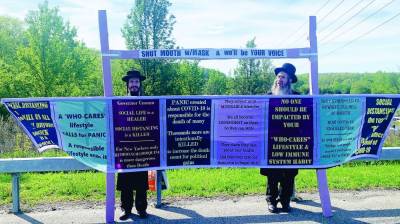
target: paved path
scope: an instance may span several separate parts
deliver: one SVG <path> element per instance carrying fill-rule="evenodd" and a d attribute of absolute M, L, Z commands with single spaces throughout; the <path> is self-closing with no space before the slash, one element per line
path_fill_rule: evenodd
<path fill-rule="evenodd" d="M 120 223 L 191 223 L 195 224 L 200 223 L 215 223 L 219 224 L 232 223 L 345 223 L 395 223 L 400 224 L 400 191 L 388 190 L 380 191 L 362 191 L 340 192 L 331 192 L 331 197 L 334 216 L 330 218 L 324 218 L 322 215 L 318 193 L 303 193 L 299 195 L 304 199 L 301 202 L 292 202 L 293 210 L 290 214 L 285 213 L 275 214 L 268 213 L 266 209 L 266 203 L 262 196 L 249 196 L 233 198 L 189 199 L 184 199 L 176 201 L 168 201 L 161 209 L 157 209 L 150 205 L 148 212 L 151 214 L 148 219 L 142 220 L 137 216 L 133 216 L 131 221 L 125 222 L 116 222 Z M 104 206 L 92 206 L 92 208 L 86 204 L 75 203 L 65 207 L 60 208 L 46 209 L 36 208 L 29 212 L 16 215 L 8 213 L 3 210 L 0 214 L 0 223 L 104 223 L 105 217 L 105 210 Z M 116 221 L 120 214 L 119 208 L 116 211 Z"/>

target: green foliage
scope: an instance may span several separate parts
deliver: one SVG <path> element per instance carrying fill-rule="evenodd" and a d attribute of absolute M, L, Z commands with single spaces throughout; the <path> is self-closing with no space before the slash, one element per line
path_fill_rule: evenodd
<path fill-rule="evenodd" d="M 174 47 L 174 41 L 171 37 L 171 35 L 175 21 L 175 17 L 172 15 L 168 15 L 168 9 L 172 4 L 167 0 L 136 0 L 133 8 L 132 8 L 122 29 L 123 36 L 129 49 L 169 49 Z"/>
<path fill-rule="evenodd" d="M 77 57 L 79 57 L 78 61 L 76 65 L 81 67 L 74 67 L 75 70 L 69 71 L 75 74 L 69 77 L 71 83 L 65 87 L 71 86 L 72 90 L 70 96 L 99 96 L 103 95 L 103 78 L 101 66 L 101 59 L 99 51 L 87 48 L 81 42 L 76 49 Z M 69 74 L 68 69 L 65 75 L 68 76 Z"/>
<path fill-rule="evenodd" d="M 122 29 L 123 36 L 129 49 L 170 49 L 174 47 L 175 43 L 171 36 L 175 19 L 174 15 L 168 15 L 168 9 L 172 4 L 166 0 L 139 0 L 134 2 L 134 7 L 132 8 Z M 144 84 L 145 95 L 165 95 L 175 91 L 169 88 L 172 84 L 170 82 L 174 81 L 173 75 L 174 75 L 172 67 L 167 60 L 140 60 L 141 69 L 146 78 Z"/>
<path fill-rule="evenodd" d="M 389 73 L 378 72 L 374 73 L 324 73 L 319 75 L 319 84 L 320 94 L 398 94 L 400 91 L 400 79 L 398 73 Z M 308 92 L 308 74 L 302 74 L 298 75 L 299 81 L 294 86 L 294 88 L 304 94 L 304 93 Z"/>
<path fill-rule="evenodd" d="M 27 29 L 25 33 L 27 40 L 27 44 L 18 50 L 18 57 L 21 62 L 21 72 L 30 83 L 25 85 L 21 88 L 29 89 L 28 96 L 75 96 L 80 95 L 81 86 L 76 84 L 78 80 L 83 80 L 89 73 L 89 69 L 88 65 L 91 64 L 93 59 L 81 43 L 75 41 L 76 35 L 76 29 L 63 20 L 59 13 L 57 8 L 49 8 L 46 0 L 43 4 L 39 5 L 39 10 L 29 12 L 26 18 Z"/>
<path fill-rule="evenodd" d="M 41 157 L 52 157 L 67 156 L 67 154 L 60 149 L 50 149 L 40 154 L 34 147 L 31 141 L 12 118 L 8 116 L 6 117 L 0 116 L 0 158 L 18 158 Z"/>
<path fill-rule="evenodd" d="M 76 40 L 76 29 L 61 17 L 57 8 L 49 8 L 47 0 L 36 10 L 29 11 L 24 22 L 8 17 L 0 17 L 0 98 L 22 97 L 55 96 L 90 96 L 103 95 L 102 86 L 101 59 L 99 52 L 88 48 L 82 43 Z M 8 114 L 2 105 L 0 108 L 0 115 Z"/>
<path fill-rule="evenodd" d="M 175 95 L 200 95 L 203 93 L 203 89 L 206 81 L 205 70 L 200 68 L 198 64 L 200 61 L 189 61 L 185 60 L 180 62 L 180 63 L 176 65 L 176 74 L 171 74 L 174 78 L 173 83 L 175 90 Z"/>
<path fill-rule="evenodd" d="M 23 26 L 23 22 L 15 18 L 9 17 L 0 16 L 0 60 L 7 64 L 11 64 L 14 65 L 16 61 L 16 49 L 24 43 L 24 38 L 23 34 L 24 30 Z"/>
<path fill-rule="evenodd" d="M 21 75 L 18 75 L 18 72 L 17 67 L 13 66 L 10 64 L 6 63 L 6 61 L 1 58 L 0 59 L 0 98 L 14 97 L 20 95 L 24 96 L 27 91 L 19 88 L 22 84 L 22 83 L 26 82 Z M 0 114 L 5 114 L 6 110 L 2 106 L 2 110 Z"/>
<path fill-rule="evenodd" d="M 33 151 L 33 147 L 31 142 L 28 138 L 19 127 L 16 123 L 16 121 L 9 116 L 0 116 L 0 157 L 11 157 L 4 154 L 11 154 L 16 153 L 15 158 L 19 158 L 22 154 L 28 154 L 27 152 Z"/>
<path fill-rule="evenodd" d="M 400 146 L 400 133 L 398 132 L 390 131 L 384 142 L 384 147 L 396 147 Z M 398 126 L 400 126 L 399 124 Z"/>
<path fill-rule="evenodd" d="M 298 81 L 292 85 L 292 88 L 296 91 L 304 95 L 307 95 L 309 92 L 309 87 L 308 85 L 309 79 L 308 75 L 304 74 L 300 74 L 302 75 L 297 75 L 298 79 Z"/>
<path fill-rule="evenodd" d="M 17 56 L 17 49 L 24 44 L 25 40 L 23 34 L 24 30 L 23 26 L 23 22 L 15 18 L 0 16 L 0 98 L 3 98 L 21 95 L 22 96 L 26 96 L 21 92 L 27 92 L 20 89 L 21 83 L 25 82 L 19 73 L 18 63 Z M 7 114 L 6 109 L 2 106 L 0 106 L 0 115 Z"/>
<path fill-rule="evenodd" d="M 271 61 L 270 60 L 248 59 L 239 59 L 238 67 L 234 71 L 233 92 L 236 94 L 243 95 L 266 94 L 269 90 L 274 79 Z M 246 45 L 247 48 L 256 48 L 255 39 L 254 37 L 253 39 L 247 42 Z"/>
<path fill-rule="evenodd" d="M 221 72 L 213 69 L 205 69 L 205 71 L 208 76 L 204 89 L 204 94 L 209 95 L 225 95 L 230 93 L 231 87 L 230 85 L 233 85 L 233 80 Z"/>

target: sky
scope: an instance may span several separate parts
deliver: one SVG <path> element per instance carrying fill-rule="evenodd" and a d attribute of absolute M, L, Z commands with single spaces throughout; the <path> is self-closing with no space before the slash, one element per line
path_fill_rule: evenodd
<path fill-rule="evenodd" d="M 378 71 L 393 72 L 400 72 L 400 62 L 399 58 L 400 46 L 400 0 L 292 0 L 191 0 L 171 0 L 170 13 L 176 17 L 176 22 L 172 36 L 175 40 L 177 46 L 185 48 L 245 48 L 246 42 L 254 38 L 257 48 L 273 49 L 307 47 L 309 46 L 307 39 L 309 16 L 317 16 L 318 61 L 320 73 L 339 72 L 374 72 Z M 121 0 L 48 0 L 50 7 L 58 7 L 61 16 L 78 29 L 78 39 L 86 43 L 88 47 L 100 49 L 100 45 L 97 14 L 99 10 L 107 10 L 110 49 L 117 50 L 126 49 L 121 29 L 135 1 Z M 43 0 L 0 0 L 0 15 L 16 17 L 23 20 L 29 10 L 37 10 L 39 4 Z M 237 60 L 205 60 L 200 62 L 203 67 L 215 68 L 227 74 L 232 74 L 237 64 Z M 297 73 L 308 73 L 310 65 L 307 59 L 281 59 L 272 61 L 275 66 L 280 66 L 286 62 L 292 62 L 297 68 Z"/>

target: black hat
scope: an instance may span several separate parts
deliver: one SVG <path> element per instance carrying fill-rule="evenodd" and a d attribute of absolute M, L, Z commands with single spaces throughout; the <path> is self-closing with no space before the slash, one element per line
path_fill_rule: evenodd
<path fill-rule="evenodd" d="M 290 82 L 295 83 L 297 82 L 297 78 L 295 74 L 296 70 L 295 66 L 289 63 L 284 63 L 282 66 L 282 67 L 275 68 L 274 73 L 275 71 L 275 75 L 276 75 L 283 71 L 284 72 L 287 74 L 292 81 Z"/>
<path fill-rule="evenodd" d="M 122 78 L 123 81 L 128 82 L 129 80 L 129 79 L 133 78 L 137 78 L 141 80 L 139 81 L 142 81 L 146 79 L 146 77 L 141 75 L 139 71 L 133 70 L 129 70 L 131 71 L 128 71 L 126 75 L 123 77 Z"/>

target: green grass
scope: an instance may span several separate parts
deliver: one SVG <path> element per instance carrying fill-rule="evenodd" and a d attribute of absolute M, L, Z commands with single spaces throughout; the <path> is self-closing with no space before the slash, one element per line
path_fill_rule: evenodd
<path fill-rule="evenodd" d="M 25 158 L 44 157 L 64 157 L 69 155 L 63 151 L 59 149 L 50 149 L 41 153 L 35 150 L 36 151 L 30 150 L 16 150 L 0 153 L 0 158 Z"/>
<path fill-rule="evenodd" d="M 236 196 L 256 194 L 265 194 L 266 178 L 259 174 L 259 169 L 249 168 L 245 169 L 233 168 L 211 168 L 209 169 L 191 169 L 169 170 L 167 173 L 170 184 L 170 189 L 163 192 L 163 196 L 168 197 L 208 197 L 228 195 L 231 196 Z M 21 179 L 21 190 L 20 195 L 22 204 L 32 205 L 53 202 L 81 200 L 92 201 L 105 201 L 105 174 L 97 172 L 70 172 L 68 173 L 32 173 L 22 174 Z M 327 171 L 330 190 L 352 190 L 375 189 L 400 189 L 400 162 L 361 162 L 351 163 L 338 167 L 332 168 Z M 300 170 L 299 174 L 296 178 L 296 190 L 299 192 L 317 192 L 317 184 L 315 170 Z M 11 203 L 11 176 L 7 174 L 0 174 L 0 205 Z M 150 195 L 154 198 L 154 192 Z"/>

